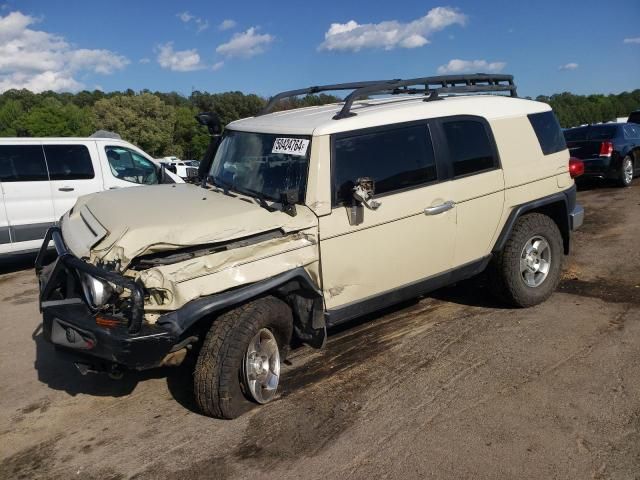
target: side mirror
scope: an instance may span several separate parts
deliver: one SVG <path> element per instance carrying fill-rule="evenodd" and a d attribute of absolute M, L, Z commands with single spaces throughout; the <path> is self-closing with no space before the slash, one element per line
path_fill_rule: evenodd
<path fill-rule="evenodd" d="M 210 142 L 198 169 L 198 176 L 203 186 L 205 185 L 212 164 L 220 142 L 222 131 L 222 125 L 218 116 L 218 115 L 213 112 L 204 112 L 196 115 L 195 118 L 199 124 L 207 127 L 211 137 Z"/>
<path fill-rule="evenodd" d="M 220 135 L 222 132 L 222 125 L 220 120 L 217 114 L 213 112 L 203 112 L 194 116 L 199 124 L 207 127 L 209 131 L 210 135 Z"/>
<path fill-rule="evenodd" d="M 364 205 L 370 210 L 375 210 L 380 207 L 381 203 L 373 199 L 373 196 L 375 192 L 375 183 L 373 179 L 369 177 L 363 177 L 357 179 L 353 188 L 352 196 L 354 201 L 351 207 L 348 207 L 349 224 L 353 226 L 361 224 L 364 220 Z"/>
<path fill-rule="evenodd" d="M 353 191 L 353 197 L 356 202 L 361 204 L 372 210 L 376 210 L 382 204 L 372 198 L 375 192 L 375 183 L 373 179 L 368 177 L 357 178 Z"/>

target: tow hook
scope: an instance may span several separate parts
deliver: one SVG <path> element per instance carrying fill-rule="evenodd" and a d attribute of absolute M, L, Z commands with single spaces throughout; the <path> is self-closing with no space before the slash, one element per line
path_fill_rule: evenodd
<path fill-rule="evenodd" d="M 122 369 L 116 365 L 112 365 L 108 370 L 104 369 L 98 369 L 93 365 L 79 362 L 75 362 L 74 364 L 80 373 L 84 376 L 90 373 L 107 373 L 110 378 L 114 380 L 119 380 L 123 378 L 124 373 Z"/>

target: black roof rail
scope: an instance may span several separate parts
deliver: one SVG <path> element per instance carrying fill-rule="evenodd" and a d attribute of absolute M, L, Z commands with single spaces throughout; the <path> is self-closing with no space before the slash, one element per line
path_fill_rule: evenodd
<path fill-rule="evenodd" d="M 270 113 L 278 102 L 283 99 L 305 94 L 313 94 L 325 91 L 353 90 L 345 99 L 343 108 L 333 118 L 337 120 L 357 115 L 350 111 L 354 101 L 375 94 L 385 93 L 390 94 L 422 94 L 427 95 L 426 101 L 438 100 L 440 94 L 494 92 L 509 91 L 511 97 L 517 97 L 517 92 L 512 75 L 477 74 L 450 75 L 414 78 L 405 80 L 399 79 L 392 80 L 370 81 L 318 86 L 283 92 L 272 97 L 266 106 L 257 116 Z M 418 86 L 421 88 L 408 88 Z"/>

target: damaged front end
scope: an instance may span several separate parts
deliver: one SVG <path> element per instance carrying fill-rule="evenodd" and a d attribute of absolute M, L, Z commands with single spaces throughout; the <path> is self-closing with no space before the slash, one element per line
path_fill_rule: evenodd
<path fill-rule="evenodd" d="M 134 257 L 126 265 L 109 259 L 112 251 L 126 251 L 126 235 L 96 256 L 103 243 L 98 241 L 86 260 L 77 257 L 67 245 L 63 230 L 70 234 L 66 216 L 61 228 L 55 227 L 48 232 L 36 265 L 40 283 L 40 306 L 43 316 L 45 338 L 74 358 L 85 370 L 113 372 L 122 369 L 143 369 L 181 363 L 190 347 L 201 338 L 197 328 L 200 320 L 267 293 L 281 298 L 291 305 L 295 320 L 294 328 L 301 340 L 318 347 L 322 345 L 325 338 L 323 302 L 319 282 L 317 228 L 313 225 L 294 232 L 275 228 L 241 237 L 178 248 L 174 245 L 163 251 L 156 248 L 148 253 Z M 44 253 L 52 241 L 58 255 L 53 263 L 43 266 Z M 74 235 L 72 242 L 76 248 L 82 235 Z M 85 207 L 83 223 L 87 223 L 90 211 Z"/>

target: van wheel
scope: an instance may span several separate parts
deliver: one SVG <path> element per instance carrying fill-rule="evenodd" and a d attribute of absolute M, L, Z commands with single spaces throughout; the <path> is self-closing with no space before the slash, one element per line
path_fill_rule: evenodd
<path fill-rule="evenodd" d="M 215 320 L 203 343 L 194 372 L 194 386 L 196 402 L 203 413 L 213 417 L 231 419 L 237 417 L 251 408 L 257 403 L 267 403 L 275 398 L 280 378 L 280 365 L 286 355 L 291 340 L 293 324 L 291 311 L 287 304 L 275 297 L 264 297 L 243 305 L 224 314 Z"/>
<path fill-rule="evenodd" d="M 630 186 L 633 180 L 634 168 L 633 162 L 630 156 L 624 156 L 620 170 L 618 182 L 621 187 L 626 187 Z"/>
<path fill-rule="evenodd" d="M 555 222 L 548 216 L 537 213 L 532 213 L 523 216 L 518 219 L 505 246 L 502 251 L 495 255 L 490 268 L 490 287 L 498 297 L 517 307 L 529 307 L 543 302 L 551 295 L 558 285 L 564 256 L 562 236 Z"/>

